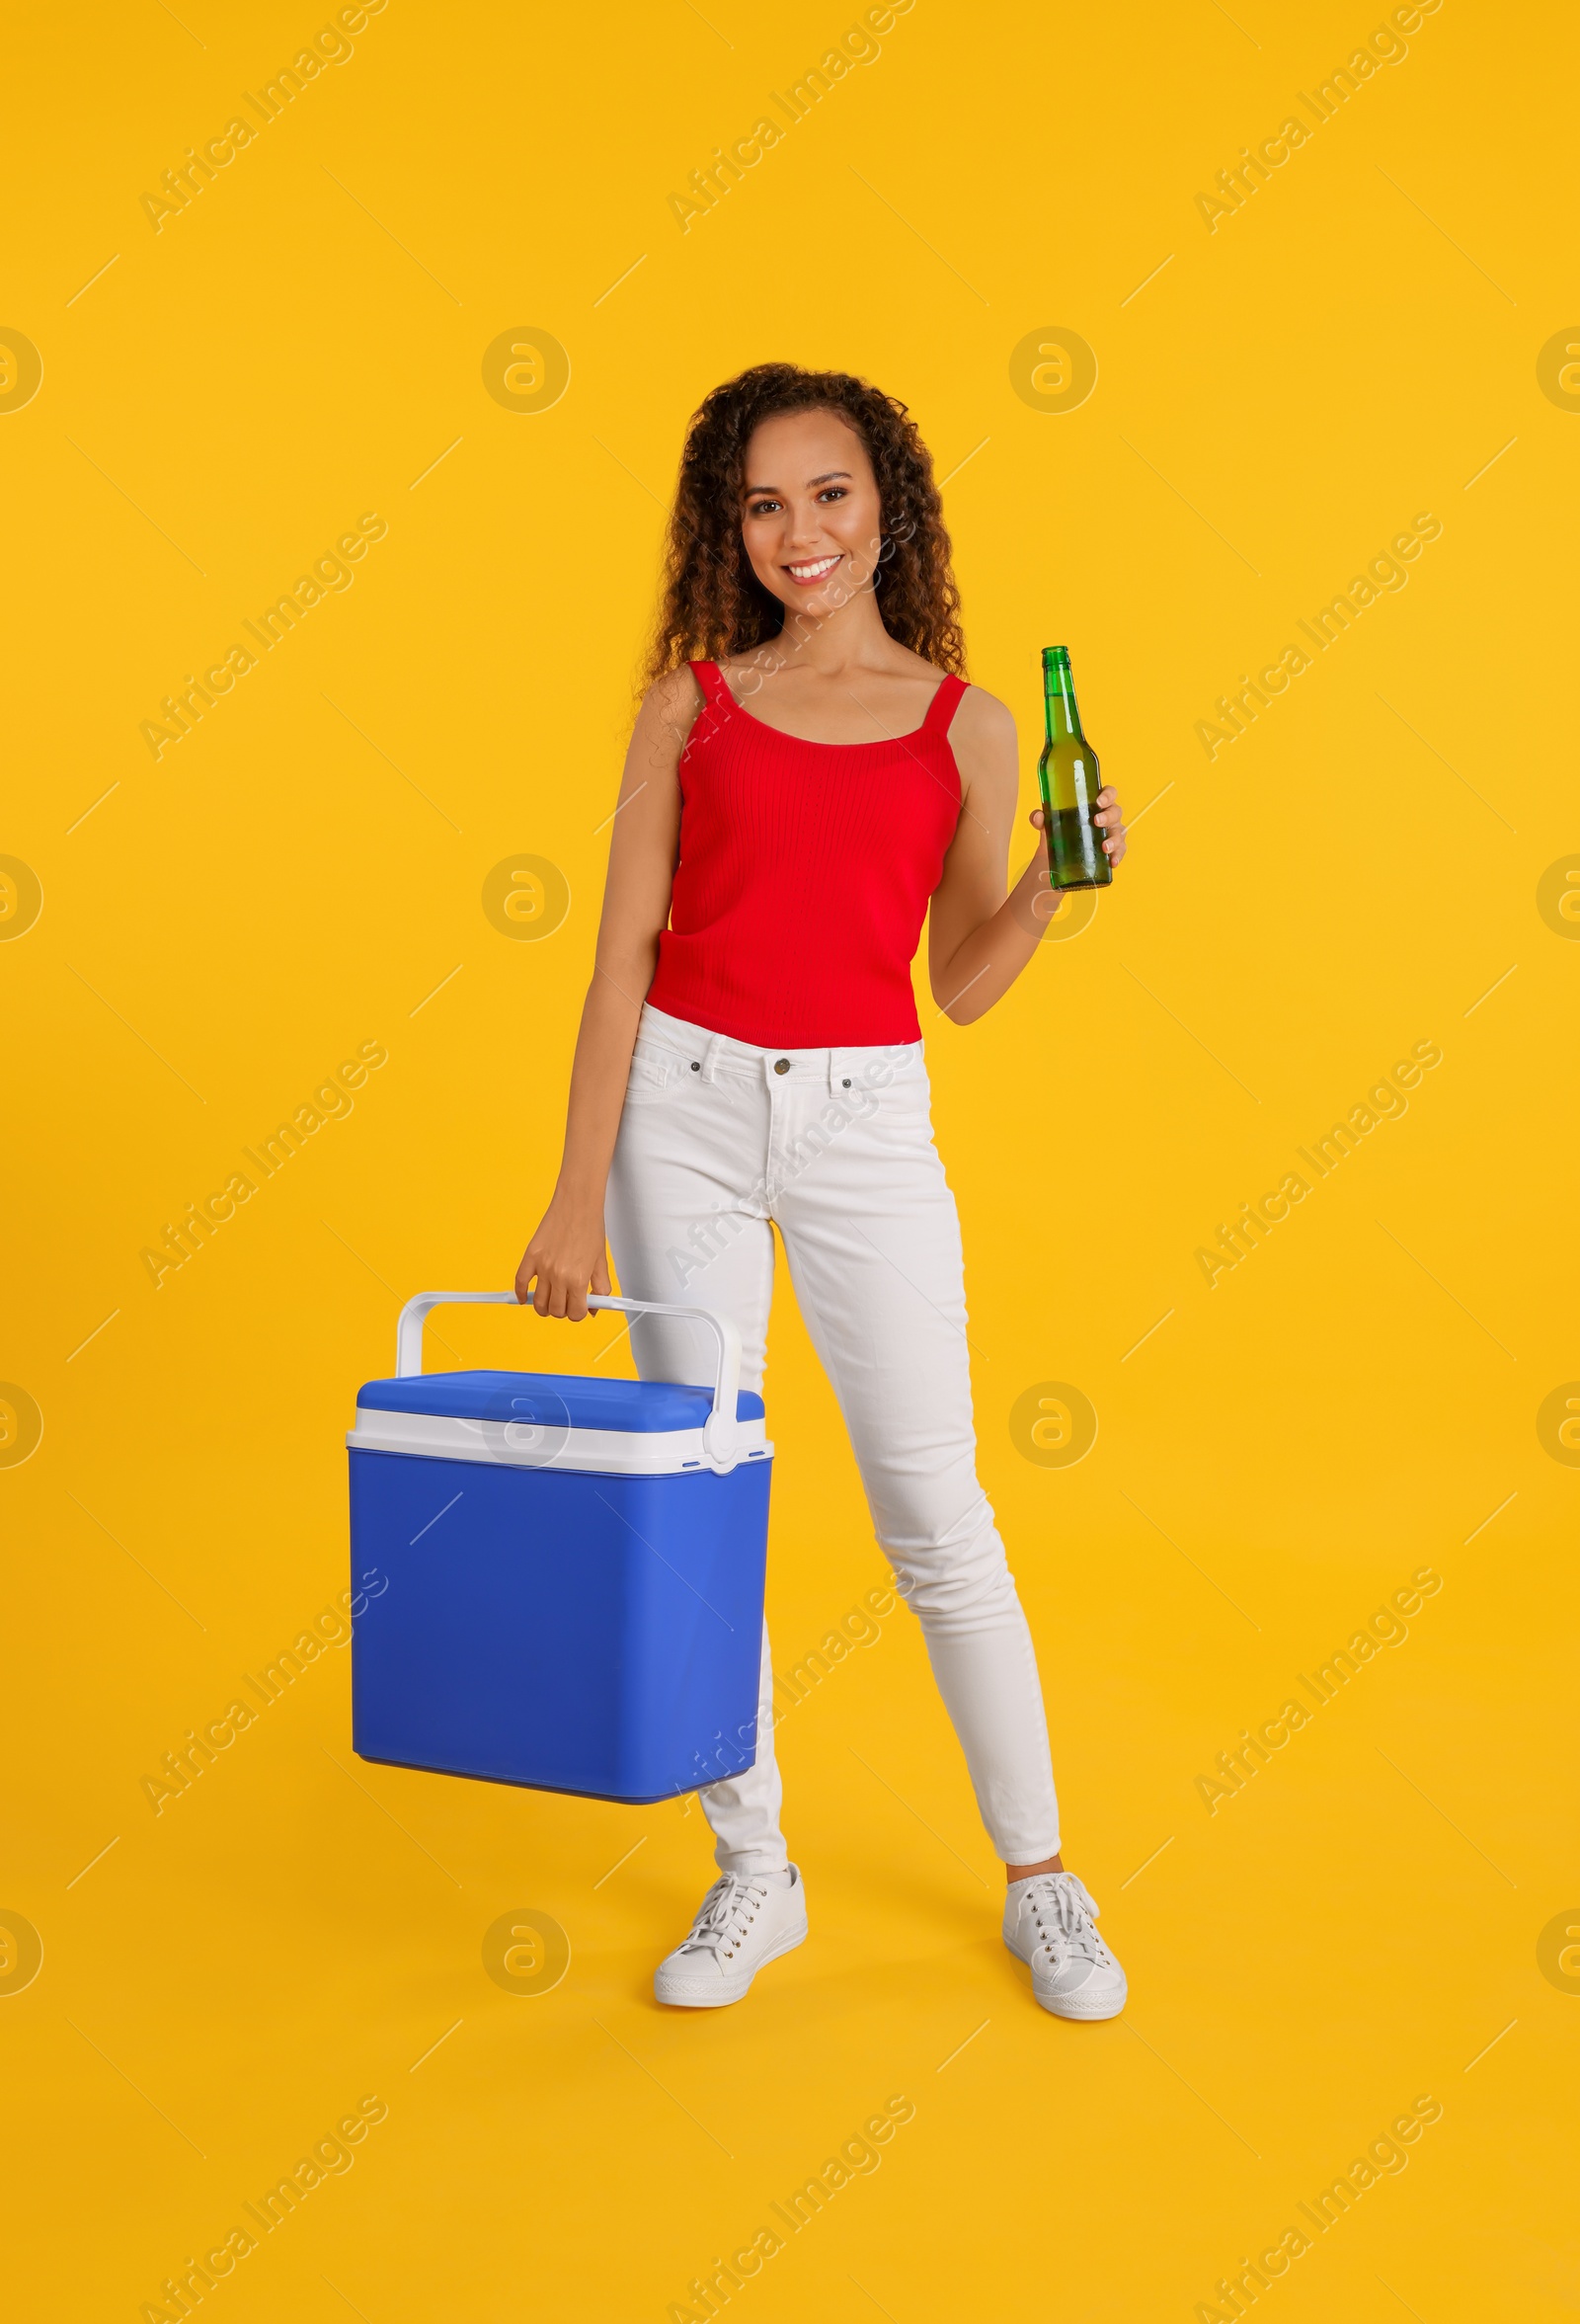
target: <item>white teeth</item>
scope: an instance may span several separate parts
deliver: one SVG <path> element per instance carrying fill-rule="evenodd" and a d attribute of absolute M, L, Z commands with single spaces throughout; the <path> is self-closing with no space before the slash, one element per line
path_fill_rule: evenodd
<path fill-rule="evenodd" d="M 797 578 L 815 578 L 831 569 L 838 560 L 837 554 L 824 559 L 801 565 L 791 564 L 787 569 Z"/>

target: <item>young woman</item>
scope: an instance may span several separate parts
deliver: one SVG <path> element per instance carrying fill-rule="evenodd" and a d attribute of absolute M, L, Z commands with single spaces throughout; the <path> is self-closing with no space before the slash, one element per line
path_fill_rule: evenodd
<path fill-rule="evenodd" d="M 976 1468 L 961 1245 L 955 1207 L 935 1147 L 909 966 L 928 916 L 930 984 L 941 1013 L 968 1025 L 999 1000 L 1037 951 L 1049 888 L 1045 840 L 1004 895 L 1019 777 L 1015 724 L 1003 703 L 965 682 L 957 592 L 929 457 L 904 405 L 855 377 L 764 363 L 716 389 L 693 418 L 684 447 L 657 638 L 621 784 L 596 957 L 574 1062 L 563 1162 L 552 1200 L 521 1260 L 515 1291 L 541 1314 L 583 1320 L 589 1291 L 609 1291 L 606 1234 L 626 1296 L 699 1304 L 734 1317 L 743 1340 L 742 1388 L 761 1386 L 777 1225 L 806 1322 L 848 1424 L 879 1539 L 923 1629 L 935 1677 L 965 1752 L 983 1818 L 1008 1873 L 1003 1941 L 1030 1967 L 1036 2000 L 1062 2018 L 1109 2018 L 1124 2006 L 1126 1977 L 1093 1926 L 1098 1907 L 1061 1859 L 1058 1809 L 1033 1643 Z M 658 1966 L 657 1998 L 683 2007 L 721 2006 L 745 1995 L 758 1969 L 806 1938 L 805 1889 L 781 1837 L 766 1632 L 754 1766 L 700 1793 L 721 1869 L 687 1939 Z M 641 1318 L 631 1333 L 642 1378 L 710 1382 L 709 1334 L 676 1319 Z M 1126 852 L 1121 810 L 1105 788 L 1095 818 L 1114 863 Z"/>

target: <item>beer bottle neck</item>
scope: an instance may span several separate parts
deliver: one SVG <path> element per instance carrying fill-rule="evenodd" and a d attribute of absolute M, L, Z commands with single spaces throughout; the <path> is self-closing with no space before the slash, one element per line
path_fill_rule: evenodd
<path fill-rule="evenodd" d="M 1051 744 L 1065 738 L 1081 738 L 1081 729 L 1068 665 L 1044 664 L 1045 711 L 1047 738 Z"/>

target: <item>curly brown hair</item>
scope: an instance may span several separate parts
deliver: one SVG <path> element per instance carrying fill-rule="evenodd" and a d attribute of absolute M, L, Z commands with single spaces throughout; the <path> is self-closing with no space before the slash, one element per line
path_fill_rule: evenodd
<path fill-rule="evenodd" d="M 828 409 L 850 425 L 868 449 L 879 491 L 884 540 L 874 578 L 884 624 L 894 638 L 947 673 L 965 676 L 965 648 L 959 620 L 959 596 L 930 456 L 905 404 L 857 376 L 779 362 L 755 365 L 711 391 L 689 423 L 668 534 L 660 609 L 644 677 L 651 683 L 692 659 L 715 660 L 764 644 L 781 631 L 784 607 L 757 580 L 746 555 L 740 526 L 746 453 L 753 431 L 766 419 L 794 411 Z"/>

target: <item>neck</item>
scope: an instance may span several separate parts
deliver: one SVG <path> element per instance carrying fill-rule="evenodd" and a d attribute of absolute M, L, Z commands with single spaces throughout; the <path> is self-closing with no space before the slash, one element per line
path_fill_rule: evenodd
<path fill-rule="evenodd" d="M 778 656 L 777 667 L 807 669 L 823 676 L 838 676 L 842 671 L 870 662 L 883 647 L 891 645 L 870 581 L 855 592 L 848 602 L 825 614 L 814 614 L 787 605 L 783 627 L 776 637 L 765 642 L 762 652 Z"/>

